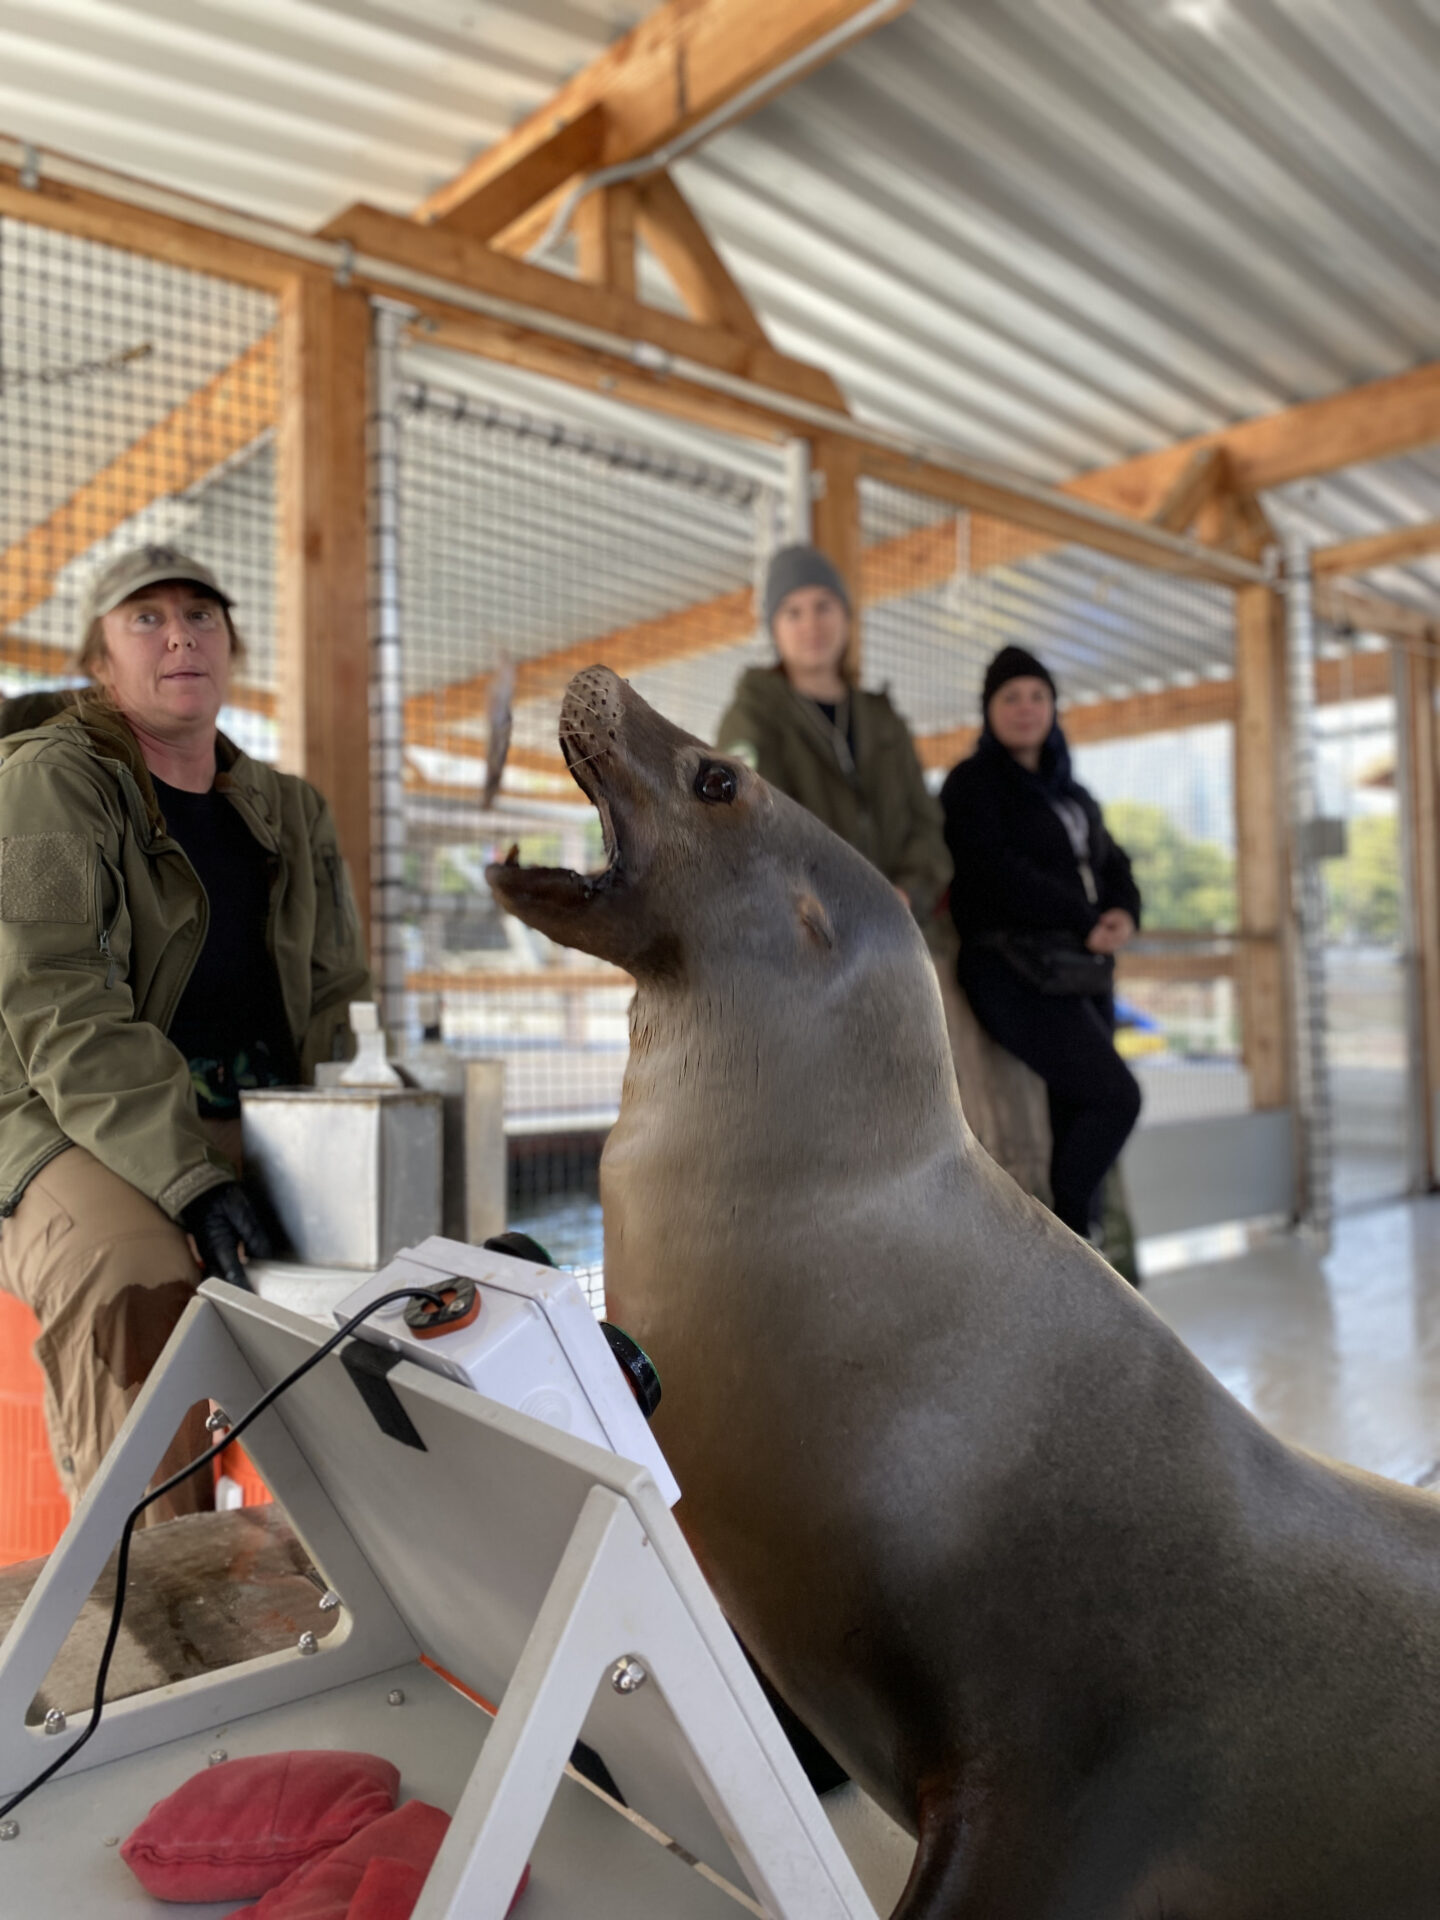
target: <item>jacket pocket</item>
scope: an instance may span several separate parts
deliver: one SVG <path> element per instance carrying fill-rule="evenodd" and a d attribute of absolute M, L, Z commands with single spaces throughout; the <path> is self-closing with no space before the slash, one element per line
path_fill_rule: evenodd
<path fill-rule="evenodd" d="M 111 941 L 124 907 L 125 894 L 122 875 L 101 849 L 97 847 L 95 874 L 95 928 L 98 952 L 105 967 L 105 986 L 108 991 L 115 986 L 119 972 L 119 964 L 112 951 Z"/>

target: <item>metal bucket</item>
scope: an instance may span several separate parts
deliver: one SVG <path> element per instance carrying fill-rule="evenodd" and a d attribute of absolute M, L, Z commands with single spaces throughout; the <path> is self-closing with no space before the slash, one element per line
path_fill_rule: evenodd
<path fill-rule="evenodd" d="M 289 1241 L 292 1258 L 305 1264 L 375 1270 L 402 1249 L 442 1230 L 442 1097 L 437 1093 L 404 1088 L 326 1087 L 242 1092 L 243 1149 L 247 1181 L 253 1177 L 266 1193 Z"/>

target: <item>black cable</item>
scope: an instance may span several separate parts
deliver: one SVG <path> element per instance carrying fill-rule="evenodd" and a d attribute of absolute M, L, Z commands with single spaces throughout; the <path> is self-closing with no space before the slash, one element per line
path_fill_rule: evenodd
<path fill-rule="evenodd" d="M 424 1298 L 440 1309 L 446 1304 L 439 1294 L 428 1288 L 401 1288 L 381 1295 L 343 1325 L 315 1352 L 271 1388 L 213 1446 L 145 1495 L 128 1514 L 120 1537 L 116 1571 L 116 1587 L 110 1623 L 97 1674 L 90 1721 L 76 1740 L 0 1808 L 0 1820 L 7 1816 L 73 1759 L 100 1726 L 107 1678 L 123 1617 L 130 1545 L 134 1527 L 146 1508 L 214 1460 L 284 1393 L 327 1356 L 364 1321 L 382 1307 L 401 1300 Z"/>

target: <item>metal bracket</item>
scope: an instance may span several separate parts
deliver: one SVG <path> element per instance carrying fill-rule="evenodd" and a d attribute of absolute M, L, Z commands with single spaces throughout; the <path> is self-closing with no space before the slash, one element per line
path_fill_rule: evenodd
<path fill-rule="evenodd" d="M 352 282 L 355 257 L 355 248 L 352 242 L 347 239 L 342 239 L 338 242 L 341 252 L 341 258 L 336 268 L 334 277 L 336 286 L 342 288 L 348 287 Z"/>
<path fill-rule="evenodd" d="M 19 177 L 19 184 L 25 191 L 37 191 L 40 183 L 41 169 L 41 156 L 38 148 L 29 143 L 24 143 L 23 156 Z"/>

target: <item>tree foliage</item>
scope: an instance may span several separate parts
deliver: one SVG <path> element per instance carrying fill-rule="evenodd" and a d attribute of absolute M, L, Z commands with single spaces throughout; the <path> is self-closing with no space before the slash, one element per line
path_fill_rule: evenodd
<path fill-rule="evenodd" d="M 1236 924 L 1235 860 L 1233 854 L 1214 842 L 1187 837 L 1161 805 L 1133 801 L 1117 801 L 1104 806 L 1104 816 L 1111 835 L 1129 854 L 1142 897 L 1144 924 L 1150 928 L 1202 932 L 1230 932 Z"/>
<path fill-rule="evenodd" d="M 1350 821 L 1346 856 L 1325 863 L 1328 931 L 1331 937 L 1383 944 L 1399 943 L 1402 935 L 1398 817 L 1393 812 L 1362 815 Z"/>

